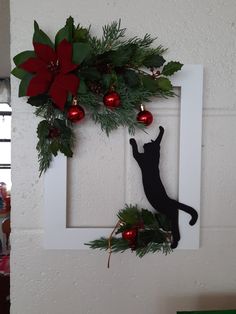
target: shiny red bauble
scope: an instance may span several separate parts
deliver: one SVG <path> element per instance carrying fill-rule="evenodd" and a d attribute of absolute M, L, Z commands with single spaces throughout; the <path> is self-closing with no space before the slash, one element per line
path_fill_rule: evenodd
<path fill-rule="evenodd" d="M 135 239 L 137 235 L 137 230 L 135 229 L 130 229 L 128 230 L 124 230 L 122 233 L 122 238 L 126 240 L 131 241 L 135 240 Z"/>
<path fill-rule="evenodd" d="M 68 108 L 67 117 L 70 121 L 75 123 L 78 122 L 83 119 L 85 115 L 85 111 L 84 110 L 81 106 L 77 105 L 72 105 L 69 109 Z"/>
<path fill-rule="evenodd" d="M 119 107 L 121 103 L 120 95 L 117 92 L 113 91 L 109 91 L 109 92 L 105 94 L 103 98 L 103 102 L 105 106 L 111 109 Z"/>
<path fill-rule="evenodd" d="M 137 116 L 137 121 L 148 126 L 153 122 L 153 117 L 152 113 L 144 109 L 140 111 Z"/>

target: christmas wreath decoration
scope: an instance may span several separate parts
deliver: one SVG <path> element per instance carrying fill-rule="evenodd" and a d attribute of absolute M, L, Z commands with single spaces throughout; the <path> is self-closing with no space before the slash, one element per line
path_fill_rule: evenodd
<path fill-rule="evenodd" d="M 36 108 L 35 114 L 43 119 L 39 124 L 37 129 L 38 141 L 37 147 L 38 153 L 40 174 L 48 169 L 53 157 L 61 152 L 68 157 L 72 157 L 75 140 L 73 129 L 74 123 L 81 121 L 85 115 L 91 117 L 95 123 L 99 123 L 107 135 L 113 130 L 121 126 L 126 126 L 132 135 L 136 128 L 144 128 L 152 123 L 153 115 L 141 105 L 149 101 L 153 96 L 164 97 L 174 96 L 173 87 L 169 79 L 172 74 L 181 69 L 182 64 L 174 61 L 166 62 L 162 54 L 167 50 L 160 46 L 154 48 L 150 46 L 156 39 L 147 34 L 142 38 L 134 37 L 130 39 L 125 39 L 125 29 L 121 28 L 120 22 L 114 22 L 103 27 L 103 37 L 99 39 L 91 35 L 90 28 L 85 28 L 80 25 L 75 26 L 73 18 L 69 16 L 64 27 L 57 32 L 54 43 L 40 28 L 38 24 L 34 21 L 34 29 L 33 42 L 34 50 L 24 51 L 14 57 L 15 67 L 11 73 L 21 80 L 19 87 L 19 97 L 28 96 L 28 103 Z"/>
<path fill-rule="evenodd" d="M 111 253 L 123 252 L 130 249 L 135 252 L 137 256 L 141 257 L 150 252 L 160 252 L 167 254 L 171 252 L 171 238 L 172 238 L 170 222 L 165 215 L 158 213 L 154 213 L 146 209 L 140 209 L 135 205 L 126 205 L 124 209 L 120 210 L 117 215 L 118 219 L 118 222 L 115 227 L 109 238 L 102 237 L 99 239 L 94 240 L 86 244 L 92 249 L 109 250 L 108 269 L 109 267 Z M 120 237 L 115 237 L 114 234 L 122 236 Z"/>

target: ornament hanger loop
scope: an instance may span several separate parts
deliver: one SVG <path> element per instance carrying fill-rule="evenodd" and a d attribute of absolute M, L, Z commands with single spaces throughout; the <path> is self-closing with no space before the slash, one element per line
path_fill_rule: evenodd
<path fill-rule="evenodd" d="M 73 98 L 72 105 L 77 106 L 78 104 L 78 100 L 76 96 L 74 97 Z"/>

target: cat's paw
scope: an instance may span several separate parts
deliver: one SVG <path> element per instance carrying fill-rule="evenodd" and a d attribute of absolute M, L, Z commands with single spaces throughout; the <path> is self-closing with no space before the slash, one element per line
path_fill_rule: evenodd
<path fill-rule="evenodd" d="M 159 130 L 162 132 L 164 132 L 164 128 L 161 126 L 160 125 Z"/>
<path fill-rule="evenodd" d="M 132 138 L 128 141 L 130 142 L 131 146 L 136 145 L 136 142 L 134 138 Z"/>

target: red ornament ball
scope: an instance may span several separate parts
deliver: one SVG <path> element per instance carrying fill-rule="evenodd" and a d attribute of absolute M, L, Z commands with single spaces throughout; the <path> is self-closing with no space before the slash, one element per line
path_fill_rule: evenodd
<path fill-rule="evenodd" d="M 104 105 L 111 109 L 119 107 L 121 103 L 120 95 L 116 92 L 114 91 L 110 91 L 104 95 L 103 100 Z"/>
<path fill-rule="evenodd" d="M 72 105 L 69 109 L 67 113 L 67 117 L 70 121 L 75 123 L 78 122 L 84 118 L 85 114 L 84 110 L 81 106 L 77 105 Z"/>
<path fill-rule="evenodd" d="M 122 238 L 129 241 L 133 241 L 136 237 L 137 235 L 137 230 L 135 229 L 131 229 L 127 230 L 124 230 L 122 233 Z"/>
<path fill-rule="evenodd" d="M 153 121 L 153 117 L 152 113 L 146 110 L 142 110 L 138 113 L 137 117 L 137 121 L 146 125 L 147 126 L 149 126 Z"/>

